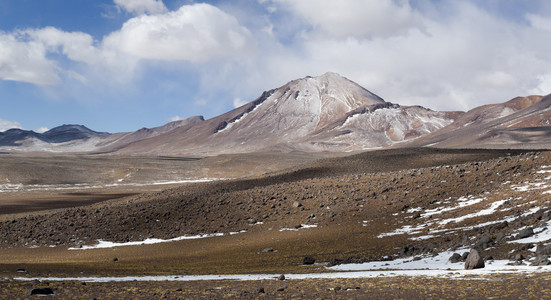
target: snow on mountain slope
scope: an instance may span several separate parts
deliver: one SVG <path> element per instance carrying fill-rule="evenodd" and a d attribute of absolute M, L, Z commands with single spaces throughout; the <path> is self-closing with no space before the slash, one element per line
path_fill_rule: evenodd
<path fill-rule="evenodd" d="M 420 136 L 441 128 L 453 122 L 454 114 L 435 112 L 419 107 L 404 107 L 386 102 L 381 98 L 355 83 L 335 73 L 326 73 L 317 77 L 307 77 L 291 81 L 279 88 L 265 92 L 257 99 L 245 105 L 220 116 L 200 123 L 188 130 L 182 128 L 145 140 L 130 145 L 119 151 L 125 153 L 153 153 L 210 154 L 280 150 L 327 151 L 345 151 L 384 147 Z"/>

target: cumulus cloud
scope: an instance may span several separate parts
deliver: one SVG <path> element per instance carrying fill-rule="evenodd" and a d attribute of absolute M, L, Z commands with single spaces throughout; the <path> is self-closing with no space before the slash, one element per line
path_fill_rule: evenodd
<path fill-rule="evenodd" d="M 321 74 L 327 71 L 335 71 L 359 83 L 387 100 L 405 105 L 419 104 L 434 109 L 465 110 L 484 104 L 505 101 L 519 95 L 526 95 L 531 93 L 548 94 L 551 53 L 545 50 L 551 48 L 551 40 L 544 21 L 529 15 L 530 23 L 515 22 L 494 14 L 470 2 L 447 1 L 437 4 L 425 2 L 424 10 L 414 9 L 405 1 L 359 1 L 320 1 L 318 6 L 308 0 L 298 1 L 272 0 L 282 9 L 290 10 L 310 27 L 298 26 L 294 31 L 308 30 L 308 35 L 298 35 L 289 43 L 281 45 L 284 50 L 270 53 L 270 58 L 258 63 L 264 71 L 264 77 L 280 83 L 300 76 Z M 352 26 L 361 22 L 361 13 L 369 14 L 368 5 L 387 16 L 401 16 L 385 30 L 384 20 L 368 22 L 380 22 L 381 28 L 364 22 L 364 26 Z M 273 19 L 275 33 L 286 24 L 282 24 Z M 325 16 L 336 11 L 334 17 Z M 321 6 L 330 11 L 324 13 Z"/>
<path fill-rule="evenodd" d="M 118 8 L 126 11 L 131 14 L 140 15 L 148 13 L 149 14 L 159 14 L 167 12 L 168 10 L 164 4 L 161 0 L 114 0 L 114 2 Z"/>
<path fill-rule="evenodd" d="M 0 32 L 0 78 L 4 80 L 19 81 L 42 85 L 52 85 L 59 82 L 59 78 L 57 74 L 58 69 L 57 64 L 46 57 L 47 51 L 46 47 L 42 43 L 27 40 L 27 36 L 23 33 L 17 32 L 10 34 Z"/>
<path fill-rule="evenodd" d="M 183 5 L 179 10 L 161 15 L 144 15 L 128 20 L 119 31 L 112 33 L 103 42 L 110 47 L 116 48 L 125 53 L 141 59 L 147 59 L 169 61 L 179 61 L 202 62 L 216 58 L 237 55 L 247 50 L 251 45 L 252 40 L 250 32 L 245 27 L 241 26 L 236 18 L 209 4 Z"/>
<path fill-rule="evenodd" d="M 386 36 L 405 33 L 411 28 L 418 26 L 417 17 L 407 1 L 379 0 L 303 0 L 299 1 L 293 0 L 274 0 L 275 3 L 280 4 L 281 8 L 288 10 L 298 15 L 306 20 L 313 26 L 322 30 L 332 36 L 342 38 L 350 36 L 360 38 L 378 36 Z"/>
<path fill-rule="evenodd" d="M 0 119 L 0 132 L 3 132 L 9 129 L 15 128 L 22 129 L 22 127 L 20 123 L 15 121 L 11 121 Z"/>

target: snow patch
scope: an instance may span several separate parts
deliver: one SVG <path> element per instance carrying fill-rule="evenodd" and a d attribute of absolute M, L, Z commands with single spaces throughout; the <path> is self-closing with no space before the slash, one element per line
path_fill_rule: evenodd
<path fill-rule="evenodd" d="M 224 236 L 224 233 L 217 233 L 213 234 L 202 234 L 191 236 L 183 236 L 170 239 L 156 239 L 152 238 L 141 241 L 123 242 L 115 242 L 105 241 L 100 239 L 96 245 L 87 245 L 80 247 L 72 247 L 67 250 L 79 250 L 102 249 L 127 246 L 131 246 L 148 245 L 162 243 L 180 241 L 184 240 L 197 239 L 216 237 Z M 241 231 L 239 232 L 232 232 L 227 235 L 233 235 L 247 231 Z"/>

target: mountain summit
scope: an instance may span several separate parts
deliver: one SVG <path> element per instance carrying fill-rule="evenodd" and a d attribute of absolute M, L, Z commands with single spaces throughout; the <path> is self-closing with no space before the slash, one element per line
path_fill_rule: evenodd
<path fill-rule="evenodd" d="M 309 76 L 292 81 L 278 88 L 265 92 L 255 100 L 220 116 L 188 126 L 183 126 L 166 133 L 128 145 L 118 150 L 124 153 L 175 153 L 198 154 L 229 153 L 278 150 L 283 151 L 346 151 L 387 146 L 431 132 L 453 122 L 454 114 L 437 112 L 419 107 L 403 107 L 390 103 L 350 80 L 335 73 L 330 72 L 316 77 Z"/>
<path fill-rule="evenodd" d="M 268 151 L 357 151 L 376 148 L 424 146 L 459 147 L 492 145 L 492 147 L 533 144 L 546 145 L 550 143 L 551 130 L 549 126 L 551 101 L 549 97 L 536 96 L 516 98 L 506 103 L 482 106 L 467 112 L 440 112 L 417 106 L 402 106 L 388 102 L 352 81 L 335 73 L 329 72 L 316 77 L 309 76 L 291 81 L 281 87 L 264 92 L 255 100 L 221 115 L 207 120 L 198 116 L 152 128 L 143 128 L 135 132 L 109 134 L 94 132 L 82 126 L 65 125 L 42 134 L 13 129 L 0 134 L 0 151 L 42 151 L 93 152 L 148 155 L 213 155 L 225 153 Z"/>

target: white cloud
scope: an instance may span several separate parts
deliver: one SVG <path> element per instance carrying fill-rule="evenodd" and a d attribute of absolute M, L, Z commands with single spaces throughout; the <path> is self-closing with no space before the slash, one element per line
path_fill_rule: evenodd
<path fill-rule="evenodd" d="M 11 121 L 0 119 L 0 132 L 3 132 L 9 129 L 15 128 L 22 129 L 22 127 L 20 123 L 15 121 Z"/>
<path fill-rule="evenodd" d="M 204 62 L 216 58 L 240 55 L 250 49 L 252 43 L 251 34 L 245 27 L 241 26 L 236 18 L 211 5 L 205 4 L 183 5 L 179 10 L 161 15 L 144 15 L 130 19 L 123 26 L 120 31 L 114 32 L 104 39 L 104 44 L 137 58 L 154 60 L 175 61 Z"/>
<path fill-rule="evenodd" d="M 49 130 L 49 128 L 45 127 L 39 127 L 39 128 L 32 130 L 35 132 L 39 133 L 43 133 Z"/>
<path fill-rule="evenodd" d="M 551 31 L 551 20 L 547 17 L 542 16 L 535 14 L 527 14 L 526 17 L 527 19 L 533 27 L 548 31 Z"/>
<path fill-rule="evenodd" d="M 58 68 L 56 63 L 46 58 L 46 47 L 41 43 L 27 40 L 25 34 L 18 32 L 12 34 L 8 34 L 0 32 L 0 78 L 4 80 L 19 81 L 42 85 L 52 85 L 59 82 L 59 78 L 57 75 Z"/>
<path fill-rule="evenodd" d="M 147 14 L 145 13 L 154 14 L 159 14 L 167 12 L 168 10 L 164 4 L 161 0 L 114 0 L 114 2 L 118 8 L 122 9 L 132 14 L 138 15 Z"/>
<path fill-rule="evenodd" d="M 167 120 L 170 122 L 180 121 L 184 119 L 182 116 L 174 116 L 170 118 Z"/>
<path fill-rule="evenodd" d="M 387 36 L 406 33 L 410 28 L 418 26 L 417 17 L 407 1 L 402 1 L 398 2 L 391 0 L 341 0 L 337 1 L 331 0 L 274 0 L 274 2 L 280 4 L 280 8 L 289 10 L 305 19 L 313 26 L 322 30 L 334 37 L 345 38 L 350 36 L 360 38 L 378 36 Z"/>
<path fill-rule="evenodd" d="M 375 26 L 357 29 L 351 25 L 361 21 L 356 10 L 340 10 L 334 7 L 336 18 L 326 15 L 319 6 L 327 5 L 360 6 L 376 5 L 369 1 L 335 1 L 328 4 L 323 1 L 317 6 L 308 0 L 292 2 L 285 0 L 273 0 L 280 5 L 279 9 L 292 9 L 303 21 L 313 27 L 307 28 L 301 25 L 293 30 L 298 34 L 291 42 L 259 51 L 264 55 L 247 70 L 251 75 L 240 83 L 255 81 L 257 86 L 272 88 L 298 77 L 321 74 L 327 71 L 335 71 L 355 81 L 389 101 L 406 105 L 418 104 L 434 109 L 465 110 L 484 104 L 505 101 L 519 95 L 527 95 L 533 92 L 540 94 L 550 94 L 548 71 L 551 67 L 551 42 L 549 34 L 534 26 L 512 21 L 496 15 L 470 2 L 447 1 L 437 4 L 426 3 L 429 7 L 425 11 L 413 10 L 406 1 L 380 1 L 381 11 L 402 11 L 403 19 L 388 31 L 383 26 L 380 31 Z M 281 27 L 289 26 L 272 17 L 275 37 Z M 340 22 L 344 23 L 343 27 L 331 29 Z M 297 33 L 305 30 L 307 34 L 301 36 Z M 274 82 L 269 85 L 261 82 Z M 310 4 L 310 13 L 306 4 Z M 351 20 L 347 21 L 347 14 Z"/>
<path fill-rule="evenodd" d="M 236 108 L 240 107 L 248 103 L 248 101 L 241 100 L 240 98 L 234 98 L 233 103 L 233 107 Z"/>

